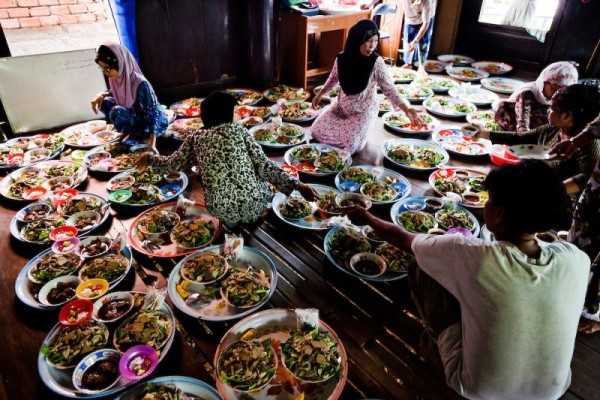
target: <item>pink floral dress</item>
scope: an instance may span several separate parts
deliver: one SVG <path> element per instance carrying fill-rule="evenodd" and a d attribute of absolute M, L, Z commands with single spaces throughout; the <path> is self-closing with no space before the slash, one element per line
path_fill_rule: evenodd
<path fill-rule="evenodd" d="M 378 114 L 379 106 L 379 100 L 377 94 L 377 83 L 390 102 L 395 110 L 399 110 L 402 103 L 408 105 L 410 104 L 401 98 L 396 90 L 392 79 L 382 58 L 380 56 L 375 63 L 367 87 L 360 93 L 353 95 L 346 95 L 341 89 L 336 101 L 329 107 L 325 108 L 317 118 L 311 128 L 311 134 L 317 141 L 337 147 L 353 153 L 357 152 L 363 149 L 367 142 L 367 135 L 371 126 Z M 331 73 L 322 90 L 325 94 L 333 89 L 339 82 L 337 63 L 337 58 Z"/>

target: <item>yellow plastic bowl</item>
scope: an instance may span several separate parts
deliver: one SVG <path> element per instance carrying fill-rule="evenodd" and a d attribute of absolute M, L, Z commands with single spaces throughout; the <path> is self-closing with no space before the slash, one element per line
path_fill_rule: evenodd
<path fill-rule="evenodd" d="M 98 278 L 94 278 L 82 282 L 76 289 L 76 294 L 78 298 L 91 300 L 96 299 L 104 295 L 109 289 L 109 284 L 106 280 Z"/>

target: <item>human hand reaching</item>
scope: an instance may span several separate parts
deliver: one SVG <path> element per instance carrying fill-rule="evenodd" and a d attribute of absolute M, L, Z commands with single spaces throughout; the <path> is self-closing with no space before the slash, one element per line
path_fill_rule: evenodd
<path fill-rule="evenodd" d="M 91 101 L 91 105 L 92 109 L 95 114 L 98 114 L 98 112 L 101 108 L 102 103 L 104 98 L 103 93 L 99 94 Z"/>
<path fill-rule="evenodd" d="M 404 111 L 406 115 L 410 120 L 412 124 L 419 126 L 424 126 L 425 122 L 422 116 L 418 113 L 416 109 L 409 107 Z"/>
<path fill-rule="evenodd" d="M 350 207 L 342 207 L 342 213 L 346 215 L 354 225 L 358 225 L 360 226 L 365 225 L 369 225 L 371 220 L 370 219 L 371 215 L 365 208 L 358 206 L 354 206 Z"/>
<path fill-rule="evenodd" d="M 135 168 L 138 173 L 142 173 L 148 168 L 150 160 L 150 154 L 151 153 L 147 152 L 142 154 L 140 158 L 138 159 L 134 165 Z"/>
<path fill-rule="evenodd" d="M 319 104 L 321 100 L 322 96 L 321 97 L 322 90 L 318 95 L 313 98 L 312 103 L 312 108 L 316 110 L 317 110 L 320 108 Z"/>
<path fill-rule="evenodd" d="M 309 185 L 300 182 L 296 188 L 305 199 L 309 201 L 314 201 L 318 200 L 320 196 L 318 192 L 312 187 Z"/>

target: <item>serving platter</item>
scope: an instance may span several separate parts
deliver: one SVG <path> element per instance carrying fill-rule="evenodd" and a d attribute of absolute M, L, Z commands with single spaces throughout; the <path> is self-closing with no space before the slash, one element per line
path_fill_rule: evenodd
<path fill-rule="evenodd" d="M 268 89 L 263 92 L 263 96 L 268 100 L 275 103 L 279 100 L 284 100 L 285 102 L 289 102 L 304 101 L 310 97 L 310 93 L 309 93 L 302 88 L 294 87 L 282 84 L 278 86 L 274 87 Z"/>
<path fill-rule="evenodd" d="M 425 71 L 429 73 L 440 73 L 444 71 L 446 66 L 448 65 L 448 63 L 437 60 L 426 60 L 424 67 Z"/>
<path fill-rule="evenodd" d="M 349 266 L 349 259 L 355 254 L 362 252 L 377 252 L 377 249 L 386 243 L 370 243 L 367 238 L 363 235 L 360 228 L 352 225 L 346 225 L 342 226 L 338 226 L 328 232 L 324 240 L 324 248 L 326 256 L 331 263 L 340 270 L 354 277 L 366 280 L 379 282 L 392 281 L 404 278 L 409 264 L 414 261 L 414 256 L 410 257 L 407 253 L 403 252 L 404 257 L 396 258 L 396 264 L 397 271 L 393 271 L 388 269 L 381 275 L 372 277 L 358 274 Z M 336 250 L 337 237 L 342 234 L 347 235 L 352 235 L 357 239 L 348 242 L 353 245 L 348 249 L 344 249 Z M 387 244 L 383 249 L 392 245 Z"/>
<path fill-rule="evenodd" d="M 393 130 L 404 134 L 421 135 L 430 133 L 440 125 L 440 121 L 434 117 L 427 114 L 421 114 L 421 117 L 425 120 L 425 125 L 419 126 L 413 125 L 408 117 L 402 110 L 398 111 L 391 111 L 386 113 L 382 116 L 384 125 Z"/>
<path fill-rule="evenodd" d="M 350 154 L 346 151 L 326 144 L 316 143 L 294 146 L 287 150 L 284 157 L 286 164 L 296 167 L 299 172 L 314 176 L 326 176 L 335 174 L 344 168 L 342 167 L 334 171 L 321 169 L 315 166 L 315 160 L 324 155 L 331 152 L 335 152 L 342 160 L 346 165 L 351 165 L 352 159 Z M 315 156 L 310 159 L 297 157 L 298 153 L 302 149 L 307 149 L 309 148 L 314 149 Z"/>
<path fill-rule="evenodd" d="M 462 81 L 471 82 L 478 81 L 489 76 L 488 72 L 476 68 L 466 67 L 446 67 L 447 74 L 456 79 Z"/>
<path fill-rule="evenodd" d="M 167 182 L 166 178 L 162 175 L 156 174 L 149 169 L 143 173 L 147 178 L 140 180 L 140 174 L 133 170 L 127 171 L 116 175 L 107 182 L 106 190 L 109 196 L 116 190 L 111 190 L 113 182 L 126 178 L 130 176 L 134 177 L 135 183 L 126 190 L 137 191 L 142 196 L 149 194 L 154 196 L 146 199 L 142 198 L 138 199 L 131 196 L 127 201 L 117 203 L 121 206 L 132 207 L 145 207 L 162 203 L 169 201 L 177 197 L 186 189 L 189 182 L 187 175 L 183 172 L 179 172 L 179 179 L 174 185 Z"/>
<path fill-rule="evenodd" d="M 327 93 L 323 94 L 321 98 L 330 102 L 337 98 L 341 89 L 339 85 L 336 85 L 334 88 Z M 315 95 L 318 95 L 322 89 L 323 89 L 324 85 L 320 85 L 316 87 L 315 87 L 313 91 Z"/>
<path fill-rule="evenodd" d="M 382 150 L 383 154 L 386 159 L 399 167 L 415 171 L 432 171 L 447 164 L 449 160 L 449 154 L 441 147 L 434 143 L 417 139 L 391 139 L 384 142 L 382 146 Z"/>
<path fill-rule="evenodd" d="M 494 101 L 498 101 L 499 99 L 498 95 L 490 91 L 476 87 L 464 86 L 460 85 L 462 86 L 456 88 L 450 89 L 448 93 L 451 97 L 459 99 L 459 100 L 469 102 L 477 106 L 490 106 Z"/>
<path fill-rule="evenodd" d="M 34 200 L 23 199 L 22 194 L 16 197 L 15 193 L 9 193 L 13 184 L 17 184 L 21 185 L 25 188 L 37 187 L 41 186 L 46 181 L 52 178 L 63 176 L 69 176 L 73 178 L 73 183 L 71 187 L 75 188 L 86 180 L 88 173 L 87 168 L 81 164 L 69 161 L 51 160 L 35 163 L 34 165 L 23 167 L 5 176 L 0 183 L 0 195 L 8 199 L 22 202 Z M 36 170 L 38 174 L 32 176 Z M 26 179 L 24 173 L 29 177 Z"/>
<path fill-rule="evenodd" d="M 484 205 L 488 198 L 488 193 L 485 187 L 485 180 L 487 173 L 475 169 L 465 168 L 452 168 L 448 167 L 433 172 L 429 177 L 428 182 L 435 192 L 442 197 L 446 197 L 446 192 L 452 192 L 458 194 L 461 198 L 460 204 L 465 207 L 476 209 L 483 209 Z M 466 192 L 476 193 L 481 197 L 477 203 L 465 201 L 462 196 Z"/>
<path fill-rule="evenodd" d="M 201 98 L 197 98 L 193 97 L 176 102 L 170 105 L 169 109 L 174 111 L 177 116 L 182 117 L 200 117 L 200 108 L 201 102 L 205 99 Z"/>
<path fill-rule="evenodd" d="M 272 208 L 277 217 L 286 223 L 297 228 L 313 230 L 328 230 L 346 218 L 339 215 L 334 215 L 330 214 L 326 215 L 321 215 L 315 202 L 310 202 L 311 212 L 308 216 L 298 219 L 284 217 L 279 208 L 287 201 L 288 196 L 280 192 L 274 196 L 272 203 Z M 315 184 L 309 184 L 321 195 L 331 192 L 340 193 L 337 189 L 325 185 Z M 291 197 L 301 197 L 300 193 L 296 191 L 291 193 Z"/>
<path fill-rule="evenodd" d="M 119 395 L 115 400 L 131 400 L 144 388 L 148 385 L 165 385 L 178 388 L 185 393 L 188 397 L 193 396 L 198 399 L 211 400 L 221 400 L 223 399 L 219 393 L 211 386 L 205 382 L 197 379 L 185 376 L 164 376 L 136 384 L 136 386 Z"/>
<path fill-rule="evenodd" d="M 481 83 L 485 88 L 498 93 L 505 94 L 510 94 L 524 84 L 525 82 L 514 79 L 501 77 L 495 77 L 491 78 L 486 78 L 481 80 Z"/>
<path fill-rule="evenodd" d="M 427 76 L 429 77 L 419 78 L 414 81 L 415 85 L 416 84 L 422 85 L 432 89 L 435 93 L 444 93 L 451 89 L 456 88 L 459 84 L 455 81 L 451 79 L 443 77 L 435 76 Z"/>
<path fill-rule="evenodd" d="M 494 111 L 490 110 L 487 111 L 483 110 L 478 110 L 467 115 L 466 119 L 470 124 L 483 126 L 485 129 L 493 131 L 499 131 L 500 127 L 498 125 L 495 121 L 495 115 Z"/>
<path fill-rule="evenodd" d="M 403 68 L 395 66 L 390 66 L 392 67 L 388 67 L 388 72 L 390 76 L 391 76 L 395 83 L 409 83 L 413 81 L 413 80 L 417 78 L 417 72 L 413 70 L 407 68 Z"/>
<path fill-rule="evenodd" d="M 444 55 L 439 55 L 437 58 L 439 61 L 447 63 L 451 63 L 454 65 L 468 65 L 476 61 L 472 58 L 467 56 L 452 54 L 446 54 Z"/>
<path fill-rule="evenodd" d="M 321 110 L 316 110 L 312 108 L 312 104 L 309 102 L 298 101 L 296 102 L 292 102 L 280 104 L 276 113 L 279 116 L 286 122 L 295 123 L 304 123 L 313 121 L 317 117 Z"/>
<path fill-rule="evenodd" d="M 502 75 L 512 71 L 513 67 L 510 65 L 502 62 L 492 61 L 477 61 L 479 62 L 470 63 L 472 67 L 480 69 L 487 72 L 492 75 Z"/>
<path fill-rule="evenodd" d="M 40 289 L 45 285 L 32 282 L 28 277 L 29 270 L 36 265 L 39 259 L 52 252 L 52 249 L 48 249 L 43 251 L 26 263 L 19 273 L 15 281 L 15 292 L 20 301 L 29 307 L 40 310 L 53 310 L 61 308 L 64 304 L 54 305 L 47 305 L 40 302 L 38 297 Z M 127 270 L 116 280 L 110 283 L 110 287 L 109 290 L 113 290 L 128 274 L 132 263 L 132 256 L 131 247 L 125 246 L 120 249 L 119 254 L 127 258 L 128 262 Z M 77 270 L 69 275 L 73 276 L 77 276 Z"/>
<path fill-rule="evenodd" d="M 190 118 L 178 119 L 176 120 L 168 126 L 165 132 L 166 135 L 177 140 L 182 141 L 186 139 L 186 137 L 192 134 L 203 127 L 203 123 L 200 117 L 196 117 L 194 118 Z"/>
<path fill-rule="evenodd" d="M 87 152 L 83 158 L 83 162 L 90 171 L 94 171 L 112 173 L 119 173 L 133 169 L 135 163 L 144 152 L 149 151 L 148 146 L 144 145 L 140 145 L 128 146 L 123 143 L 114 143 L 98 146 Z M 107 162 L 99 160 L 100 158 L 114 161 Z"/>
<path fill-rule="evenodd" d="M 241 88 L 234 88 L 230 89 L 226 89 L 226 92 L 232 94 L 237 100 L 239 105 L 247 105 L 251 106 L 255 105 L 260 102 L 263 98 L 263 94 L 253 89 Z"/>
<path fill-rule="evenodd" d="M 388 112 L 394 111 L 391 103 L 384 94 L 380 94 L 378 95 L 379 101 L 379 114 L 380 116 Z"/>
<path fill-rule="evenodd" d="M 173 212 L 177 212 L 177 202 L 172 202 L 159 205 L 148 210 L 138 216 L 132 223 L 128 233 L 129 242 L 132 247 L 141 253 L 155 257 L 168 258 L 185 256 L 198 250 L 197 248 L 191 249 L 185 248 L 181 248 L 171 241 L 168 234 L 152 240 L 152 243 L 159 247 L 155 250 L 152 250 L 145 245 L 144 241 L 149 239 L 146 235 L 139 230 L 138 225 L 141 219 L 147 214 L 156 209 L 159 209 Z M 215 228 L 214 236 L 209 242 L 205 243 L 203 247 L 209 246 L 220 234 L 221 230 L 220 221 L 208 213 L 202 205 L 196 203 L 192 206 L 186 207 L 182 216 L 180 213 L 181 221 L 191 221 L 200 217 L 205 220 L 212 221 Z"/>
<path fill-rule="evenodd" d="M 262 146 L 266 148 L 283 149 L 296 146 L 307 140 L 306 129 L 298 125 L 284 122 L 279 125 L 273 123 L 269 123 L 257 125 L 249 129 L 250 135 Z M 296 132 L 301 132 L 299 136 L 289 135 L 291 129 Z M 266 139 L 273 139 L 271 140 L 264 140 Z M 272 133 L 265 132 L 267 131 Z"/>
<path fill-rule="evenodd" d="M 407 100 L 412 103 L 419 103 L 428 98 L 433 96 L 433 90 L 427 86 L 416 84 L 414 82 L 409 85 L 403 84 L 395 86 L 398 93 L 403 99 Z"/>
<path fill-rule="evenodd" d="M 267 302 L 274 292 L 277 284 L 277 272 L 275 266 L 269 257 L 255 247 L 244 246 L 235 261 L 231 259 L 227 261 L 231 268 L 238 270 L 245 271 L 249 269 L 259 273 L 262 271 L 269 282 L 269 292 L 258 304 L 248 308 L 239 308 L 229 303 L 222 297 L 219 289 L 225 277 L 210 285 L 186 281 L 181 274 L 182 265 L 187 261 L 195 258 L 201 254 L 210 253 L 224 255 L 224 245 L 214 245 L 195 252 L 182 259 L 173 269 L 168 280 L 168 294 L 175 307 L 190 316 L 210 321 L 216 321 L 220 322 L 243 317 L 257 311 Z M 189 294 L 197 293 L 201 294 L 199 300 L 188 305 L 179 291 Z M 181 287 L 184 282 L 186 287 Z"/>
<path fill-rule="evenodd" d="M 56 158 L 65 148 L 64 139 L 63 135 L 58 134 L 40 134 L 32 136 L 21 136 L 11 139 L 0 145 L 0 170 L 5 169 L 13 169 L 39 162 Z M 43 159 L 33 161 L 27 157 L 27 153 L 33 150 L 39 149 L 48 149 L 52 152 Z M 23 154 L 23 161 L 10 160 L 12 154 Z"/>
<path fill-rule="evenodd" d="M 351 166 L 337 174 L 334 181 L 336 186 L 341 192 L 345 192 L 343 183 L 347 181 L 354 181 L 362 185 L 363 184 L 372 181 L 384 184 L 400 184 L 395 187 L 397 196 L 390 200 L 377 200 L 365 193 L 361 186 L 361 188 L 357 190 L 371 199 L 373 205 L 391 204 L 401 199 L 409 196 L 412 188 L 410 182 L 402 175 L 390 169 L 368 165 Z M 345 180 L 346 172 L 351 169 L 361 172 L 361 171 L 357 169 L 361 169 L 366 173 L 355 176 Z M 399 191 L 401 186 L 403 190 Z"/>
<path fill-rule="evenodd" d="M 38 360 L 37 365 L 40 378 L 50 390 L 62 396 L 69 398 L 93 398 L 110 396 L 136 384 L 136 380 L 129 380 L 124 377 L 120 378 L 116 385 L 106 390 L 89 394 L 78 391 L 74 388 L 72 381 L 73 368 L 65 369 L 59 369 L 51 366 L 46 361 L 44 355 L 40 352 L 38 356 Z M 158 360 L 159 364 L 168 353 L 174 340 L 176 331 L 175 327 L 176 323 L 174 315 L 167 302 L 163 302 L 157 310 L 166 314 L 169 319 L 171 326 L 168 338 L 161 350 Z M 59 322 L 51 331 L 44 340 L 44 344 L 48 343 L 61 329 L 61 325 Z M 106 347 L 113 347 L 112 341 L 109 341 Z M 115 326 L 109 329 L 109 331 L 114 331 L 119 327 Z"/>
<path fill-rule="evenodd" d="M 452 98 L 440 96 L 434 96 L 424 101 L 423 105 L 426 109 L 430 113 L 444 117 L 455 118 L 463 117 L 477 110 L 477 107 L 472 103 Z"/>
<path fill-rule="evenodd" d="M 87 230 L 86 231 L 87 235 L 102 225 L 107 220 L 110 213 L 107 211 L 106 200 L 100 196 L 92 193 L 80 192 L 75 198 L 87 197 L 95 200 L 99 205 L 96 211 L 101 213 L 100 221 Z M 46 245 L 50 244 L 50 239 L 43 241 L 33 241 L 25 239 L 21 234 L 22 230 L 28 223 L 17 220 L 16 215 L 11 220 L 9 229 L 12 236 L 17 240 L 23 243 Z M 57 220 L 61 218 L 66 222 L 69 216 L 60 212 L 61 208 L 59 207 L 58 209 L 54 208 L 48 215 L 47 219 Z"/>
<path fill-rule="evenodd" d="M 394 204 L 390 211 L 390 216 L 393 223 L 403 229 L 406 229 L 403 224 L 399 220 L 399 215 L 405 211 L 416 211 L 408 206 L 410 204 L 422 203 L 428 199 L 439 199 L 439 198 L 428 196 L 418 196 L 416 197 L 410 197 L 402 200 Z M 459 205 L 454 207 L 454 209 L 466 214 L 474 227 L 470 230 L 473 236 L 478 237 L 480 230 L 480 225 L 476 218 L 470 211 Z M 433 217 L 435 212 L 432 210 L 426 208 L 418 210 L 424 212 Z M 446 230 L 445 228 L 438 224 L 438 229 Z"/>
<path fill-rule="evenodd" d="M 100 144 L 92 145 L 79 145 L 78 142 L 80 138 L 91 136 L 96 133 L 105 130 L 113 130 L 113 125 L 107 125 L 106 121 L 102 120 L 95 120 L 73 125 L 63 129 L 60 133 L 64 139 L 65 144 L 77 148 L 90 148 Z"/>
<path fill-rule="evenodd" d="M 252 126 L 268 121 L 272 116 L 277 107 L 276 105 L 268 106 L 257 106 L 243 105 L 241 106 L 236 106 L 234 109 L 234 115 L 233 122 L 246 126 Z M 255 120 L 261 122 L 254 123 Z"/>
<path fill-rule="evenodd" d="M 479 138 L 474 138 L 463 135 L 460 128 L 456 127 L 450 127 L 436 130 L 432 135 L 432 140 L 440 145 L 450 153 L 462 156 L 469 156 L 467 157 L 488 155 L 492 144 L 490 140 Z"/>
<path fill-rule="evenodd" d="M 293 378 L 285 369 L 280 359 L 277 372 L 269 384 L 258 392 L 252 392 L 252 398 L 256 400 L 296 400 L 302 392 L 305 400 L 335 400 L 340 398 L 348 377 L 348 357 L 342 342 L 336 333 L 324 321 L 319 321 L 319 331 L 328 335 L 338 345 L 341 361 L 341 370 L 338 375 L 320 383 L 305 383 Z M 291 331 L 297 329 L 298 325 L 296 314 L 293 310 L 283 309 L 272 309 L 252 314 L 236 324 L 225 333 L 218 346 L 216 351 L 213 365 L 217 365 L 221 353 L 233 342 L 239 340 L 251 330 L 254 330 L 253 338 L 260 341 L 269 338 L 279 358 L 281 353 L 280 345 L 288 339 Z M 247 395 L 226 386 L 217 378 L 216 383 L 217 390 L 226 400 L 230 400 L 247 398 Z"/>

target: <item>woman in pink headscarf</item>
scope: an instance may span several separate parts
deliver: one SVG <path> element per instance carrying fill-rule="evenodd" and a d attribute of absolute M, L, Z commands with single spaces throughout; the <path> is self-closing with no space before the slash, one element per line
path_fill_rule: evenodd
<path fill-rule="evenodd" d="M 117 130 L 127 134 L 134 133 L 150 136 L 149 146 L 155 150 L 156 137 L 163 133 L 168 124 L 168 119 L 162 110 L 152 87 L 143 75 L 137 63 L 129 50 L 117 43 L 108 42 L 101 45 L 98 49 L 95 60 L 109 80 L 110 91 L 101 93 L 91 102 L 93 111 L 97 113 L 101 110 L 114 125 Z"/>
<path fill-rule="evenodd" d="M 549 123 L 547 115 L 550 104 L 550 100 L 555 92 L 562 87 L 568 86 L 576 83 L 578 79 L 578 73 L 574 66 L 568 62 L 556 62 L 546 67 L 535 81 L 525 84 L 512 94 L 507 101 L 500 102 L 495 113 L 495 120 L 501 131 L 508 131 L 525 132 Z"/>

